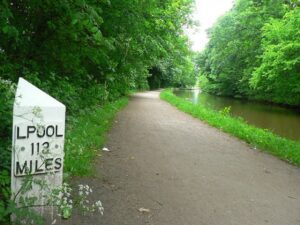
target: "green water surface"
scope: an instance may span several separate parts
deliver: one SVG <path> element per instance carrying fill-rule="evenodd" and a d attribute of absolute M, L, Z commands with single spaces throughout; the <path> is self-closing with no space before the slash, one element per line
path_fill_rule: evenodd
<path fill-rule="evenodd" d="M 286 108 L 282 106 L 262 103 L 251 101 L 216 96 L 201 92 L 201 90 L 174 90 L 174 94 L 192 102 L 195 104 L 202 104 L 213 109 L 217 110 L 221 110 L 227 107 L 231 107 L 230 113 L 232 116 L 241 117 L 249 123 L 261 128 L 267 129 L 283 137 L 295 140 L 300 140 L 300 110 L 296 109 Z"/>

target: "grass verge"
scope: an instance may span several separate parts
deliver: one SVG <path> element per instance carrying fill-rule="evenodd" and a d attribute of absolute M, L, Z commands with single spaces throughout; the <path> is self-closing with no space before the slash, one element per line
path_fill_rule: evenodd
<path fill-rule="evenodd" d="M 279 158 L 289 162 L 296 165 L 300 165 L 300 142 L 295 141 L 284 138 L 274 134 L 270 131 L 255 127 L 250 125 L 241 118 L 231 117 L 226 110 L 222 111 L 216 111 L 205 107 L 201 105 L 196 105 L 174 95 L 171 90 L 165 90 L 160 94 L 160 98 L 168 102 L 172 105 L 176 107 L 180 110 L 208 123 L 210 125 L 239 138 L 245 141 L 255 147 L 267 152 L 271 153 Z"/>
<path fill-rule="evenodd" d="M 106 133 L 110 128 L 117 112 L 122 108 L 128 103 L 128 98 L 122 98 L 118 100 L 111 103 L 108 103 L 103 106 L 93 108 L 81 113 L 77 118 L 73 117 L 69 120 L 67 124 L 65 145 L 64 174 L 65 178 L 68 178 L 70 176 L 78 176 L 91 175 L 92 171 L 92 162 L 95 157 L 101 153 L 101 147 L 104 143 L 106 138 Z"/>

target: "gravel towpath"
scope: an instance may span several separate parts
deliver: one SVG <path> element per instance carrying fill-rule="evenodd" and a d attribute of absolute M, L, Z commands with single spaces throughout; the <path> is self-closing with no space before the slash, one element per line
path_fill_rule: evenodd
<path fill-rule="evenodd" d="M 76 179 L 75 182 L 88 184 L 93 188 L 92 199 L 101 199 L 105 208 L 104 217 L 98 214 L 83 217 L 76 214 L 68 221 L 62 224 L 107 225 L 300 225 L 300 167 L 295 167 L 262 152 L 252 149 L 249 145 L 202 122 L 186 114 L 179 111 L 167 103 L 159 99 L 159 92 L 148 92 L 138 93 L 132 97 L 128 106 L 118 114 L 113 127 L 109 134 L 106 146 L 111 152 L 101 152 L 102 156 L 95 161 L 95 175 L 91 177 Z"/>

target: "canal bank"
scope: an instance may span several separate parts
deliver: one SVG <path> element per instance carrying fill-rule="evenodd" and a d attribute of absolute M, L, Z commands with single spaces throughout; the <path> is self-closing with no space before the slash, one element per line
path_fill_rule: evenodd
<path fill-rule="evenodd" d="M 289 107 L 285 107 L 281 105 L 252 101 L 241 99 L 226 97 L 217 96 L 202 92 L 200 89 L 174 89 L 173 93 L 177 96 L 189 101 L 196 105 L 201 105 L 205 107 L 210 108 L 217 111 L 221 111 L 225 108 L 230 107 L 230 113 L 233 117 L 237 117 L 242 118 L 247 122 L 255 126 L 263 129 L 267 129 L 272 132 L 280 136 L 296 141 L 300 141 L 300 109 L 293 108 Z"/>
<path fill-rule="evenodd" d="M 267 130 L 259 128 L 249 124 L 240 118 L 235 118 L 230 115 L 229 110 L 225 109 L 221 111 L 217 111 L 203 105 L 195 104 L 182 98 L 178 97 L 173 94 L 171 90 L 165 90 L 160 95 L 163 100 L 165 100 L 175 106 L 180 110 L 189 114 L 201 120 L 206 122 L 210 125 L 239 138 L 245 141 L 250 144 L 253 148 L 257 148 L 265 151 L 293 164 L 300 165 L 300 142 L 287 139 L 274 134 Z"/>

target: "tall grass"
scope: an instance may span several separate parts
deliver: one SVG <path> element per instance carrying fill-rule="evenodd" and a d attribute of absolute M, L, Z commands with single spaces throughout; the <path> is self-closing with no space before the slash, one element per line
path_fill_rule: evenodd
<path fill-rule="evenodd" d="M 189 114 L 201 120 L 206 122 L 210 125 L 239 138 L 245 141 L 251 145 L 257 148 L 270 153 L 275 156 L 288 162 L 296 165 L 300 165 L 300 142 L 295 141 L 284 138 L 274 134 L 270 131 L 255 127 L 251 125 L 244 121 L 240 118 L 231 117 L 228 110 L 218 111 L 213 110 L 202 105 L 196 105 L 174 95 L 171 90 L 164 90 L 160 95 L 161 99 L 165 100 L 180 110 Z"/>
<path fill-rule="evenodd" d="M 92 171 L 92 162 L 95 157 L 101 153 L 101 148 L 104 144 L 107 132 L 111 126 L 116 113 L 128 103 L 128 98 L 122 98 L 112 103 L 108 103 L 101 107 L 96 107 L 87 111 L 76 117 L 71 118 L 67 123 L 65 147 L 64 173 L 66 177 L 76 175 L 78 176 L 91 175 Z"/>

